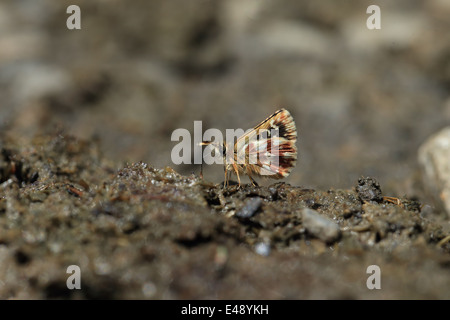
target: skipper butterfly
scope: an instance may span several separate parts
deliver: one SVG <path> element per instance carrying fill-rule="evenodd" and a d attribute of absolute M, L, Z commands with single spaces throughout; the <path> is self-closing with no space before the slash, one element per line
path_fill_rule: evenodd
<path fill-rule="evenodd" d="M 223 145 L 218 145 L 213 142 L 203 141 L 200 145 L 212 145 L 216 152 L 221 152 L 224 158 L 224 168 L 225 174 L 224 187 L 228 186 L 229 176 L 230 172 L 237 175 L 239 186 L 241 185 L 240 174 L 246 174 L 250 179 L 253 185 L 257 185 L 256 181 L 253 179 L 253 175 L 277 179 L 286 178 L 290 173 L 291 169 L 295 166 L 297 158 L 297 150 L 296 143 L 297 137 L 296 126 L 292 116 L 287 110 L 283 108 L 274 113 L 252 129 L 248 131 L 238 138 L 235 144 L 224 142 Z"/>

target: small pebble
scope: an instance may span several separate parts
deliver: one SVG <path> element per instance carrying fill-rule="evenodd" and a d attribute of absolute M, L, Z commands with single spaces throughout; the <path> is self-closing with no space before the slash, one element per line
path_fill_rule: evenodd
<path fill-rule="evenodd" d="M 244 206 L 238 211 L 237 211 L 235 215 L 240 218 L 249 218 L 253 216 L 259 209 L 260 208 L 262 203 L 262 199 L 258 197 L 253 197 L 246 200 Z"/>
<path fill-rule="evenodd" d="M 270 245 L 266 243 L 262 242 L 258 243 L 257 243 L 254 248 L 256 253 L 263 256 L 268 256 L 270 253 Z"/>
<path fill-rule="evenodd" d="M 332 220 L 328 218 L 323 216 L 316 211 L 305 207 L 302 211 L 302 223 L 307 232 L 317 238 L 327 243 L 332 243 L 338 240 L 341 236 L 341 232 L 339 226 Z"/>

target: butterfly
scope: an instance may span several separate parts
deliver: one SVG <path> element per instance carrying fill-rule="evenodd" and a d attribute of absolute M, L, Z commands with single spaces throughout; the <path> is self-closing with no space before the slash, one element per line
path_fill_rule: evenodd
<path fill-rule="evenodd" d="M 279 179 L 287 177 L 296 164 L 297 156 L 297 146 L 296 148 L 297 135 L 296 126 L 293 118 L 288 110 L 282 108 L 274 113 L 256 126 L 246 132 L 238 138 L 234 146 L 232 142 L 223 142 L 223 144 L 216 144 L 210 141 L 202 141 L 200 145 L 211 145 L 215 150 L 223 155 L 224 161 L 224 170 L 225 174 L 224 187 L 228 185 L 230 172 L 238 177 L 239 188 L 241 185 L 240 174 L 246 174 L 249 178 L 254 186 L 258 185 L 252 176 L 262 176 L 274 179 Z M 200 174 L 202 178 L 202 170 Z"/>

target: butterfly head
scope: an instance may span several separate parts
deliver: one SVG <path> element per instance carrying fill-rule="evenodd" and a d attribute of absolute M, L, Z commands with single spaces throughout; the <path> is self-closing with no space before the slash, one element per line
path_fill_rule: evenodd
<path fill-rule="evenodd" d="M 226 156 L 227 148 L 226 144 L 225 142 L 209 141 L 203 141 L 198 145 L 205 146 L 210 146 L 210 148 L 224 157 Z"/>

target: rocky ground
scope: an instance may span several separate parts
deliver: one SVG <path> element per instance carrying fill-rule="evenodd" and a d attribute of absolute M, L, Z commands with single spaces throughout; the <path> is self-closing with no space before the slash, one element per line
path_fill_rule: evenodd
<path fill-rule="evenodd" d="M 0 167 L 0 298 L 45 298 L 232 299 L 399 298 L 449 298 L 450 232 L 430 211 L 429 207 L 412 200 L 383 196 L 381 186 L 372 178 L 361 178 L 351 190 L 332 189 L 324 191 L 296 187 L 282 182 L 265 187 L 241 186 L 233 185 L 226 188 L 200 179 L 197 175 L 182 176 L 169 167 L 158 169 L 141 162 L 127 165 L 118 170 L 98 152 L 98 145 L 60 134 L 36 138 L 31 142 L 9 141 L 3 145 Z M 82 290 L 68 290 L 66 284 L 70 264 L 81 267 Z M 379 265 L 381 272 L 381 290 L 369 290 L 366 285 L 370 265 Z"/>
<path fill-rule="evenodd" d="M 434 0 L 423 3 L 407 0 L 381 2 L 382 30 L 367 30 L 367 8 L 372 2 L 228 0 L 224 1 L 134 1 L 132 6 L 125 1 L 80 1 L 82 30 L 66 29 L 68 1 L 6 1 L 0 7 L 0 298 L 227 299 L 450 299 L 450 250 L 448 140 L 450 71 L 450 7 L 446 1 Z M 193 132 L 193 120 L 203 120 L 203 129 L 250 128 L 281 107 L 288 108 L 297 123 L 299 159 L 289 178 L 279 181 L 260 181 L 260 188 L 247 184 L 222 188 L 223 170 L 220 166 L 205 166 L 204 179 L 200 179 L 198 165 L 173 165 L 171 133 L 179 127 Z M 66 285 L 69 265 L 80 266 L 82 290 L 69 290 Z M 366 286 L 372 264 L 381 267 L 381 289 L 371 290 Z"/>

